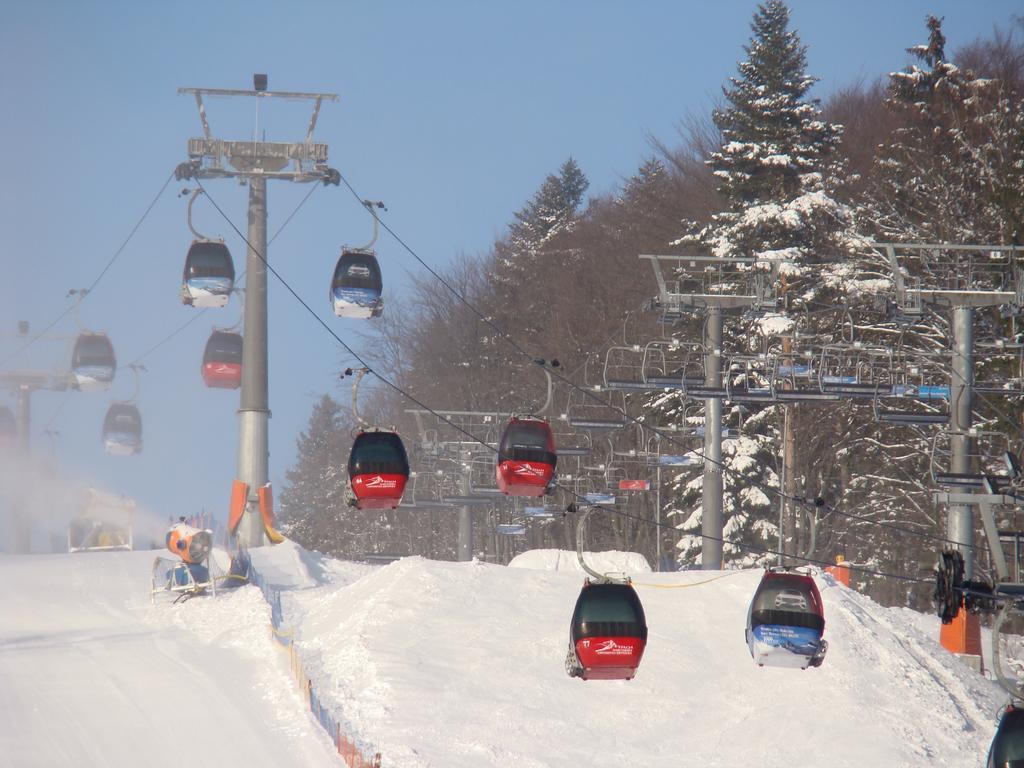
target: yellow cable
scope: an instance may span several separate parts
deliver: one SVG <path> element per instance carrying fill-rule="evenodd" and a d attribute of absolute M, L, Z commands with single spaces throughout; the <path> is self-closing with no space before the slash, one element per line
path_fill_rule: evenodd
<path fill-rule="evenodd" d="M 727 577 L 746 572 L 745 570 L 735 570 L 712 578 L 693 583 L 677 585 L 653 584 L 648 584 L 637 582 L 632 582 L 637 586 L 665 589 L 678 589 L 698 586 L 710 583 Z"/>

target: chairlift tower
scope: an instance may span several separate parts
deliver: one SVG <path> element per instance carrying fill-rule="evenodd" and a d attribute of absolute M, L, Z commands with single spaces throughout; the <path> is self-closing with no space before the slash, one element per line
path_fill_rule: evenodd
<path fill-rule="evenodd" d="M 237 479 L 248 486 L 245 508 L 236 531 L 237 543 L 244 548 L 263 546 L 266 540 L 258 507 L 258 492 L 269 480 L 268 422 L 269 418 L 267 321 L 267 181 L 273 179 L 298 183 L 320 182 L 337 184 L 340 178 L 336 171 L 327 166 L 328 145 L 312 141 L 321 105 L 324 101 L 337 102 L 337 94 L 267 91 L 267 75 L 256 74 L 253 90 L 194 88 L 179 88 L 177 93 L 194 95 L 203 131 L 203 137 L 188 139 L 188 160 L 177 167 L 176 176 L 179 180 L 235 178 L 249 184 L 249 192 L 243 347 L 243 365 L 239 412 L 239 440 L 237 458 Z M 259 140 L 259 105 L 264 98 L 314 102 L 304 140 L 297 142 L 271 142 Z M 256 124 L 253 140 L 223 140 L 213 136 L 207 117 L 204 101 L 205 96 L 254 98 L 256 102 Z"/>
<path fill-rule="evenodd" d="M 951 447 L 950 472 L 957 475 L 971 475 L 972 435 L 972 404 L 974 392 L 974 351 L 973 322 L 976 309 L 1001 306 L 1016 315 L 1024 304 L 1024 274 L 1021 269 L 1021 249 L 1017 246 L 997 246 L 980 244 L 910 243 L 875 243 L 873 247 L 884 250 L 893 275 L 896 309 L 900 315 L 910 318 L 921 316 L 924 306 L 949 309 L 951 316 L 951 367 L 949 391 L 950 404 L 949 425 Z M 947 539 L 957 543 L 964 560 L 964 574 L 969 581 L 973 576 L 973 526 L 970 500 L 963 494 L 946 494 L 943 500 L 948 504 Z"/>
<path fill-rule="evenodd" d="M 760 267 L 757 259 L 743 257 L 725 259 L 711 256 L 643 255 L 638 258 L 651 262 L 658 285 L 657 304 L 667 320 L 676 320 L 686 313 L 703 312 L 706 317 L 704 337 L 705 357 L 705 387 L 711 390 L 705 400 L 705 416 L 702 521 L 702 567 L 705 571 L 722 569 L 724 529 L 721 420 L 723 396 L 713 393 L 722 388 L 722 338 L 725 313 L 777 306 L 769 273 Z M 670 271 L 668 280 L 662 268 Z"/>
<path fill-rule="evenodd" d="M 18 405 L 16 419 L 18 434 L 18 448 L 22 456 L 27 460 L 31 452 L 31 406 L 32 396 L 37 390 L 66 391 L 71 387 L 71 374 L 66 371 L 54 371 L 23 369 L 0 372 L 0 387 L 8 390 L 15 396 Z M 11 554 L 27 554 L 31 552 L 31 521 L 20 503 L 16 502 L 12 512 L 13 529 L 8 549 Z M 19 326 L 19 335 L 24 336 L 28 334 L 28 322 L 21 322 Z M 58 337 L 35 337 L 39 338 L 54 339 Z"/>
<path fill-rule="evenodd" d="M 491 460 L 497 449 L 500 432 L 508 415 L 496 412 L 472 411 L 431 411 L 419 409 L 406 410 L 415 417 L 421 445 L 435 454 L 436 458 L 448 461 L 459 474 L 456 493 L 446 495 L 440 500 L 446 507 L 459 509 L 458 519 L 456 556 L 459 561 L 471 561 L 473 556 L 474 523 L 472 513 L 473 507 L 493 507 L 503 501 L 503 494 L 474 489 L 471 480 L 470 462 L 475 454 L 484 454 Z M 478 440 L 471 440 L 463 432 L 482 437 Z M 436 419 L 436 427 L 430 426 L 427 419 Z M 444 427 L 457 434 L 443 434 Z"/>

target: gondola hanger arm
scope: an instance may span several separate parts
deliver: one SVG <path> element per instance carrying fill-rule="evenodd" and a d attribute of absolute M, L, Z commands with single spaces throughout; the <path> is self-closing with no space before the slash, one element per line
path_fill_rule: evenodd
<path fill-rule="evenodd" d="M 202 240 L 209 241 L 214 239 L 205 236 L 198 232 L 194 227 L 192 221 L 192 217 L 193 205 L 196 198 L 205 191 L 200 187 L 191 191 L 191 195 L 187 207 L 187 224 L 189 229 L 197 240 Z M 189 191 L 186 187 L 181 194 L 187 194 Z"/>
<path fill-rule="evenodd" d="M 374 208 L 386 211 L 387 209 L 383 201 L 372 201 L 367 199 L 360 201 L 370 214 L 374 222 L 374 231 L 372 239 L 366 244 L 357 249 L 365 251 L 371 250 L 377 239 L 379 234 L 379 218 Z"/>
<path fill-rule="evenodd" d="M 356 369 L 346 369 L 342 376 L 353 375 L 355 376 L 352 387 L 352 412 L 358 426 L 363 429 L 367 429 L 369 425 L 360 415 L 358 411 L 358 388 L 362 378 L 367 374 L 371 372 L 368 366 Z"/>

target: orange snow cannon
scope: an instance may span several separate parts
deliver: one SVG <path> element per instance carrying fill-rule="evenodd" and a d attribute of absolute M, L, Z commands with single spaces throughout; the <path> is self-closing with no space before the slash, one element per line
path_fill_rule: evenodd
<path fill-rule="evenodd" d="M 200 563 L 207 559 L 212 548 L 212 533 L 208 530 L 201 530 L 181 522 L 171 526 L 166 535 L 166 545 L 169 550 L 180 557 L 185 563 L 194 564 Z"/>

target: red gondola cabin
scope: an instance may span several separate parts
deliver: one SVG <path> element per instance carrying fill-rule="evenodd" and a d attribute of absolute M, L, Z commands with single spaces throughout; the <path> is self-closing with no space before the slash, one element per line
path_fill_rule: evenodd
<path fill-rule="evenodd" d="M 410 472 L 407 455 L 401 439 L 397 433 L 383 430 L 360 432 L 356 437 L 351 450 L 348 466 L 348 473 L 356 507 L 360 509 L 393 509 L 399 507 Z"/>
<path fill-rule="evenodd" d="M 506 426 L 500 443 L 496 471 L 498 488 L 507 495 L 537 497 L 545 494 L 554 478 L 557 458 L 553 435 L 548 422 L 541 419 L 512 417 Z"/>
<path fill-rule="evenodd" d="M 572 676 L 587 679 L 629 680 L 633 678 L 640 663 L 646 646 L 648 631 L 644 611 L 638 596 L 629 582 L 592 582 L 587 579 L 579 596 L 572 619 L 569 651 L 566 661 L 567 672 Z"/>
<path fill-rule="evenodd" d="M 217 388 L 238 389 L 241 385 L 243 340 L 241 334 L 223 331 L 214 331 L 209 338 L 204 353 L 202 365 L 202 377 L 207 387 Z"/>

